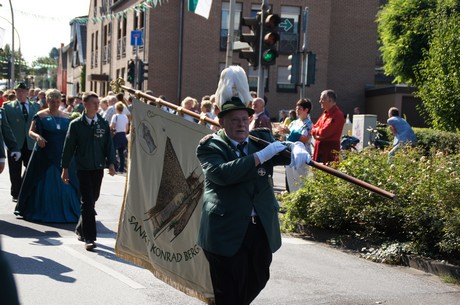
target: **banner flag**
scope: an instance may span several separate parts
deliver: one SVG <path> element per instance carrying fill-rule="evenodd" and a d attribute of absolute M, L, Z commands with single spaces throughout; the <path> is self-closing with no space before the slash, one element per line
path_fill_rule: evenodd
<path fill-rule="evenodd" d="M 209 18 L 209 16 L 212 4 L 212 0 L 188 0 L 188 10 L 207 19 Z"/>
<path fill-rule="evenodd" d="M 201 138 L 213 131 L 203 126 L 186 120 L 179 116 L 173 115 L 155 106 L 134 99 L 131 127 L 128 172 L 115 249 L 117 256 L 148 269 L 158 278 L 177 289 L 210 304 L 214 298 L 208 263 L 203 251 L 196 243 L 203 199 L 204 183 L 204 176 L 195 152 L 197 146 Z"/>

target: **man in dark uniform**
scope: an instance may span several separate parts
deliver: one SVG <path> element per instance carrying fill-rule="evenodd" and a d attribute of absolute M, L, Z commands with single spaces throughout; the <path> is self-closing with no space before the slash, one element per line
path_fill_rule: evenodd
<path fill-rule="evenodd" d="M 20 82 L 14 88 L 17 98 L 16 100 L 3 105 L 6 120 L 11 127 L 19 149 L 21 153 L 21 159 L 17 160 L 9 149 L 8 158 L 8 163 L 11 185 L 11 195 L 16 203 L 19 194 L 22 182 L 22 166 L 27 167 L 35 142 L 28 134 L 33 117 L 40 109 L 40 104 L 36 102 L 32 102 L 27 99 L 28 92 L 28 88 L 24 83 Z"/>
<path fill-rule="evenodd" d="M 95 243 L 97 234 L 96 227 L 96 219 L 95 204 L 99 197 L 101 185 L 104 173 L 103 170 L 108 164 L 110 175 L 115 175 L 115 151 L 113 145 L 109 124 L 97 113 L 99 106 L 99 98 L 95 92 L 88 92 L 84 94 L 83 99 L 85 110 L 81 117 L 71 122 L 65 139 L 62 157 L 62 173 L 61 178 L 65 184 L 69 184 L 69 179 L 68 168 L 73 157 L 75 157 L 77 169 L 77 176 L 79 181 L 81 197 L 81 215 L 76 228 L 76 233 L 79 239 L 85 242 L 85 249 L 89 251 L 97 247 Z"/>
<path fill-rule="evenodd" d="M 272 143 L 263 148 L 249 137 L 249 117 L 255 110 L 246 107 L 251 99 L 245 72 L 240 67 L 232 66 L 223 71 L 216 94 L 216 101 L 220 107 L 219 122 L 223 129 L 202 139 L 197 149 L 197 156 L 202 166 L 205 177 L 204 203 L 201 216 L 198 244 L 202 247 L 209 262 L 216 305 L 246 305 L 251 303 L 265 286 L 269 278 L 269 269 L 272 259 L 272 255 L 281 245 L 281 237 L 278 216 L 279 206 L 273 192 L 273 165 L 288 165 L 291 159 L 277 154 L 288 147 L 274 140 L 269 129 L 253 130 L 250 134 Z M 231 90 L 222 89 L 221 86 L 230 86 Z M 236 97 L 232 91 L 239 91 Z"/>

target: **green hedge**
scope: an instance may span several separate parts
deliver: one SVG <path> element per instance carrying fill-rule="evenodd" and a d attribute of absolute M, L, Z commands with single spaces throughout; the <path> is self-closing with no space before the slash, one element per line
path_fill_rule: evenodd
<path fill-rule="evenodd" d="M 301 232 L 309 227 L 326 229 L 361 237 L 374 242 L 400 242 L 407 243 L 409 249 L 415 253 L 460 261 L 460 154 L 448 154 L 434 148 L 441 147 L 443 151 L 458 151 L 458 142 L 453 144 L 447 140 L 455 137 L 434 132 L 423 133 L 418 130 L 417 134 L 421 144 L 418 148 L 409 148 L 396 154 L 395 158 L 389 164 L 387 151 L 371 149 L 360 153 L 348 152 L 340 163 L 332 166 L 343 172 L 396 194 L 396 200 L 390 200 L 321 171 L 313 169 L 313 176 L 305 180 L 304 187 L 298 191 L 282 197 L 283 206 L 288 211 L 282 216 L 283 230 Z"/>

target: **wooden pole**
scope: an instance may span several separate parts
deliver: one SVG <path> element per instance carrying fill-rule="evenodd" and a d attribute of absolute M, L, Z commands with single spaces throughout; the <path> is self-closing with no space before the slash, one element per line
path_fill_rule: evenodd
<path fill-rule="evenodd" d="M 194 112 L 161 99 L 131 88 L 124 85 L 124 79 L 118 79 L 111 82 L 111 87 L 113 92 L 117 93 L 121 91 L 121 89 L 126 91 L 134 95 L 138 98 L 143 98 L 155 102 L 157 107 L 166 106 L 174 110 L 180 114 L 186 114 L 199 119 L 201 124 L 205 125 L 207 123 L 212 124 L 216 126 L 220 126 L 218 122 L 209 118 L 205 115 L 201 116 Z M 308 165 L 354 184 L 385 197 L 393 200 L 396 198 L 394 194 L 351 176 L 318 162 L 310 161 Z M 250 139 L 263 146 L 267 146 L 271 143 L 269 142 L 251 135 L 249 135 Z M 290 154 L 292 153 L 288 150 L 280 152 L 290 158 Z"/>

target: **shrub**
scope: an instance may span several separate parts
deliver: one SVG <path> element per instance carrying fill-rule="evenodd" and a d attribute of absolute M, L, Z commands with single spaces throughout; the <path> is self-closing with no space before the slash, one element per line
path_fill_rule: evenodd
<path fill-rule="evenodd" d="M 396 194 L 396 200 L 390 200 L 321 171 L 313 169 L 313 176 L 305 179 L 304 187 L 294 193 L 288 194 L 282 198 L 283 204 L 287 211 L 283 218 L 283 229 L 290 231 L 298 231 L 306 227 L 311 227 L 334 230 L 342 234 L 353 234 L 375 242 L 391 241 L 407 243 L 413 252 L 431 256 L 439 256 L 460 259 L 460 187 L 460 154 L 447 154 L 433 148 L 426 155 L 426 147 L 401 149 L 389 164 L 387 151 L 371 149 L 360 153 L 346 152 L 345 158 L 338 164 L 331 165 L 340 171 Z"/>

